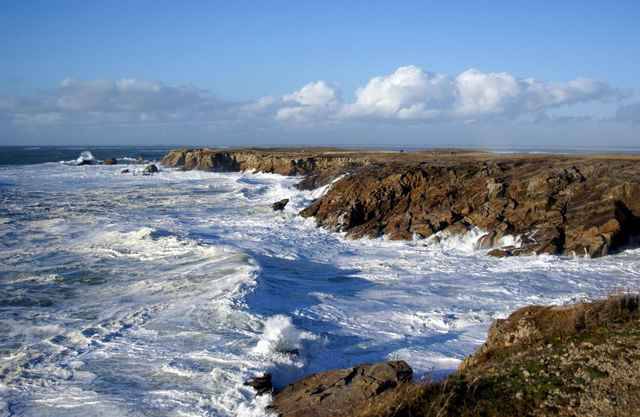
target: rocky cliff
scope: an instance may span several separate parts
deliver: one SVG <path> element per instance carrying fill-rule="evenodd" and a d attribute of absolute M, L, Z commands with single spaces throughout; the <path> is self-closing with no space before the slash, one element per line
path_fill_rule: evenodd
<path fill-rule="evenodd" d="M 636 157 L 503 156 L 479 152 L 450 151 L 410 152 L 362 152 L 328 149 L 241 149 L 237 150 L 183 149 L 170 152 L 161 162 L 166 166 L 214 171 L 239 171 L 248 170 L 302 176 L 299 188 L 310 189 L 326 184 L 344 174 L 348 174 L 334 184 L 329 192 L 300 213 L 304 217 L 315 217 L 318 225 L 346 233 L 351 237 L 376 237 L 385 235 L 392 239 L 428 238 L 433 235 L 464 233 L 475 227 L 487 232 L 478 243 L 478 247 L 495 256 L 521 255 L 546 253 L 597 257 L 640 244 L 640 159 Z M 506 240 L 508 236 L 517 237 L 516 245 Z"/>
<path fill-rule="evenodd" d="M 480 249 L 493 249 L 489 254 L 502 256 L 539 253 L 598 256 L 609 254 L 629 245 L 637 245 L 640 234 L 640 167 L 637 160 L 551 157 L 534 158 L 518 157 L 501 159 L 427 161 L 416 164 L 372 164 L 335 183 L 329 192 L 301 213 L 305 217 L 315 217 L 318 224 L 354 237 L 385 235 L 392 239 L 427 238 L 439 232 L 457 234 L 476 227 L 488 233 L 477 242 Z M 504 246 L 503 238 L 509 235 L 519 237 L 518 245 Z"/>
<path fill-rule="evenodd" d="M 296 175 L 303 176 L 299 187 L 305 189 L 312 189 L 324 185 L 342 173 L 351 171 L 368 164 L 370 159 L 365 154 L 319 149 L 281 150 L 277 149 L 265 150 L 242 149 L 238 150 L 192 149 L 181 149 L 171 151 L 162 159 L 161 163 L 166 166 L 190 170 L 194 169 L 218 172 L 253 171 L 278 174 L 292 176 Z"/>

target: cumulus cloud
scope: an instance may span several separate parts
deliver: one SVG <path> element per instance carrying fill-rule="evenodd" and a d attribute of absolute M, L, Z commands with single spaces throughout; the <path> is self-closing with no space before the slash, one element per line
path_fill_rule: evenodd
<path fill-rule="evenodd" d="M 192 86 L 173 86 L 161 82 L 132 79 L 86 81 L 66 79 L 52 90 L 28 97 L 0 97 L 0 122 L 18 125 L 83 124 L 99 125 L 118 124 L 186 124 L 193 123 L 219 125 L 224 123 L 246 127 L 295 124 L 344 123 L 361 120 L 406 122 L 459 121 L 464 123 L 487 119 L 514 119 L 525 117 L 537 121 L 552 120 L 547 112 L 552 109 L 590 102 L 606 102 L 620 98 L 623 94 L 605 82 L 582 78 L 560 83 L 547 82 L 529 78 L 518 78 L 506 72 L 486 72 L 470 69 L 454 76 L 428 72 L 416 66 L 403 66 L 390 74 L 374 77 L 356 91 L 352 102 L 343 101 L 340 90 L 326 81 L 312 82 L 291 93 L 278 96 L 270 96 L 247 102 L 234 102 L 219 99 L 209 91 Z M 638 121 L 640 104 L 620 108 L 617 117 L 619 121 Z"/>
<path fill-rule="evenodd" d="M 307 84 L 299 90 L 282 97 L 283 107 L 276 112 L 276 119 L 283 121 L 305 122 L 330 117 L 338 111 L 341 104 L 340 96 L 336 88 L 323 81 L 318 81 Z"/>
<path fill-rule="evenodd" d="M 474 69 L 467 70 L 454 77 L 426 72 L 415 66 L 399 67 L 393 74 L 373 78 L 363 87 L 357 90 L 355 102 L 344 107 L 342 115 L 348 118 L 368 117 L 390 119 L 441 120 L 461 119 L 472 120 L 479 118 L 501 116 L 512 118 L 529 113 L 541 112 L 558 107 L 591 101 L 604 101 L 620 97 L 622 92 L 611 87 L 607 83 L 586 79 L 578 79 L 563 83 L 549 83 L 532 79 L 519 79 L 508 73 L 487 73 Z"/>

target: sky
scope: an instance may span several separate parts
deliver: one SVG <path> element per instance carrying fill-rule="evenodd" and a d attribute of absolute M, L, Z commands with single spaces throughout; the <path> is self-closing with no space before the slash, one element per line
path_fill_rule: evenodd
<path fill-rule="evenodd" d="M 241 145 L 384 145 L 405 146 L 640 147 L 640 4 L 637 0 L 540 2 L 522 1 L 324 1 L 320 2 L 268 1 L 112 1 L 22 1 L 1 4 L 0 26 L 0 145 L 130 144 Z"/>

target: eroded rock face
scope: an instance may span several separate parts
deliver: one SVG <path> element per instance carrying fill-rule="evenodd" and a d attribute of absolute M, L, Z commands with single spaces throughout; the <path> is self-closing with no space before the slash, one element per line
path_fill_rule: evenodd
<path fill-rule="evenodd" d="M 591 159 L 517 158 L 505 160 L 426 162 L 417 164 L 372 164 L 336 182 L 328 193 L 301 212 L 302 216 L 316 218 L 318 224 L 336 231 L 343 231 L 353 238 L 386 235 L 392 239 L 411 239 L 414 235 L 425 238 L 444 230 L 455 234 L 464 232 L 474 226 L 489 232 L 477 242 L 480 249 L 501 248 L 505 235 L 522 236 L 522 243 L 517 247 L 508 247 L 491 253 L 500 256 L 548 253 L 597 257 L 605 255 L 637 242 L 640 232 L 640 166 L 637 160 Z"/>
<path fill-rule="evenodd" d="M 323 417 L 353 415 L 354 411 L 374 400 L 381 395 L 395 389 L 404 383 L 410 382 L 412 377 L 412 370 L 403 360 L 370 365 L 366 364 L 352 368 L 336 370 L 314 374 L 288 386 L 274 396 L 273 407 L 283 417 Z"/>
<path fill-rule="evenodd" d="M 603 326 L 613 325 L 617 323 L 630 321 L 640 317 L 640 298 L 636 295 L 621 295 L 609 297 L 608 299 L 589 303 L 581 303 L 564 306 L 530 306 L 524 307 L 514 312 L 506 319 L 496 320 L 489 330 L 487 340 L 479 350 L 465 360 L 461 369 L 477 366 L 489 360 L 500 352 L 509 349 L 519 349 L 540 343 L 554 342 L 558 339 L 562 339 Z"/>
<path fill-rule="evenodd" d="M 182 149 L 169 152 L 161 162 L 165 166 L 182 168 L 186 170 L 194 169 L 219 172 L 254 171 L 293 176 L 304 176 L 298 187 L 302 189 L 312 189 L 328 183 L 333 179 L 348 170 L 363 166 L 368 163 L 367 158 L 353 154 L 298 150 L 300 151 L 273 151 L 243 150 L 229 151 L 209 149 Z"/>

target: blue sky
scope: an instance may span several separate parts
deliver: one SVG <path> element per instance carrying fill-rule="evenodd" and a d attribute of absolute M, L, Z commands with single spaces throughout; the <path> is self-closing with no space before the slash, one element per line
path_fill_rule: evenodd
<path fill-rule="evenodd" d="M 309 2 L 261 1 L 207 2 L 143 1 L 127 2 L 23 1 L 4 4 L 0 19 L 0 143 L 173 143 L 214 144 L 325 143 L 392 143 L 422 145 L 461 144 L 537 144 L 598 145 L 606 135 L 608 145 L 633 146 L 638 138 L 640 69 L 640 1 L 565 1 L 556 3 L 527 1 L 411 2 Z"/>

